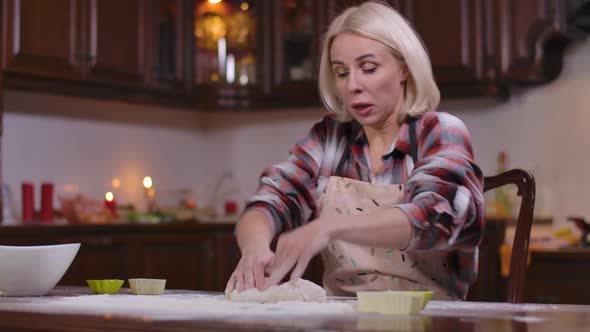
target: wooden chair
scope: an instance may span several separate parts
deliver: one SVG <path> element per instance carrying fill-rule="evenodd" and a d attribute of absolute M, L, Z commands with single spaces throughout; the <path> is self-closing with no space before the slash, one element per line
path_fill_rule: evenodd
<path fill-rule="evenodd" d="M 524 291 L 526 274 L 528 249 L 534 209 L 535 197 L 535 183 L 533 175 L 530 172 L 519 169 L 513 169 L 497 175 L 484 178 L 484 192 L 499 187 L 510 184 L 515 184 L 518 189 L 518 195 L 522 197 L 516 226 L 516 230 L 512 249 L 508 281 L 508 287 L 507 302 L 514 303 L 522 303 L 524 300 Z"/>

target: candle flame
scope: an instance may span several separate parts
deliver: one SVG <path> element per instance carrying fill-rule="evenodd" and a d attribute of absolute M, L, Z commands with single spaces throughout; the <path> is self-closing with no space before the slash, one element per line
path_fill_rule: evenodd
<path fill-rule="evenodd" d="M 208 0 L 209 3 L 214 4 L 220 3 L 222 0 Z"/>
<path fill-rule="evenodd" d="M 144 187 L 147 189 L 151 188 L 153 184 L 152 180 L 150 176 L 146 176 L 145 178 L 144 176 L 143 183 Z"/>
<path fill-rule="evenodd" d="M 107 192 L 105 195 L 105 199 L 110 202 L 113 201 L 114 197 L 113 193 L 111 192 Z"/>

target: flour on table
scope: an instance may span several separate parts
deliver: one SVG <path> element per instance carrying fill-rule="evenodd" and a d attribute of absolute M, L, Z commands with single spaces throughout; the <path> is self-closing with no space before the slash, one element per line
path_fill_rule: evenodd
<path fill-rule="evenodd" d="M 288 322 L 298 317 L 351 317 L 355 312 L 354 305 L 357 301 L 350 299 L 330 299 L 326 302 L 287 302 L 265 303 L 246 303 L 229 300 L 224 293 L 203 293 L 171 290 L 167 290 L 164 295 L 135 295 L 127 294 L 105 295 L 87 295 L 60 297 L 0 297 L 0 310 L 68 314 L 76 313 L 94 315 L 108 314 L 117 316 L 149 318 L 156 320 L 197 319 L 222 319 L 226 321 L 241 321 L 263 317 L 284 320 Z M 309 320 L 310 324 L 315 321 Z"/>
<path fill-rule="evenodd" d="M 267 303 L 272 303 L 286 301 L 317 302 L 326 302 L 326 293 L 324 289 L 313 282 L 303 279 L 300 279 L 284 283 L 280 285 L 272 286 L 262 292 L 255 288 L 248 289 L 242 292 L 235 290 L 226 294 L 230 300 L 240 302 Z"/>

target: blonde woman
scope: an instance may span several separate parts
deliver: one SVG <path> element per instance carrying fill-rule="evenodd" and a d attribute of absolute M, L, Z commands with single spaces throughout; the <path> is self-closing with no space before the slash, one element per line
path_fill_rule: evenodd
<path fill-rule="evenodd" d="M 324 105 L 332 113 L 312 127 L 308 135 L 295 145 L 288 160 L 270 167 L 262 174 L 258 191 L 251 199 L 235 231 L 243 255 L 227 285 L 227 290 L 262 289 L 277 284 L 290 273 L 291 280 L 300 278 L 312 257 L 321 253 L 324 263 L 323 286 L 329 295 L 353 295 L 360 290 L 433 290 L 435 299 L 463 299 L 477 274 L 477 249 L 482 236 L 483 214 L 482 173 L 475 160 L 466 126 L 456 117 L 436 110 L 441 96 L 433 78 L 430 61 L 420 39 L 403 17 L 386 4 L 371 1 L 346 10 L 333 21 L 325 37 L 320 67 L 319 88 Z M 274 236 L 279 236 L 275 253 L 269 246 Z"/>

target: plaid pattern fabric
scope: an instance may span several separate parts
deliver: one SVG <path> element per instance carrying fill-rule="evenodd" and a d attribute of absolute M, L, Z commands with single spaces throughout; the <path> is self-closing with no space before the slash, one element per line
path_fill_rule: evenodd
<path fill-rule="evenodd" d="M 414 228 L 412 239 L 406 251 L 425 250 L 437 250 L 449 256 L 447 267 L 457 296 L 463 298 L 477 274 L 477 248 L 481 240 L 484 218 L 483 175 L 475 160 L 467 128 L 461 120 L 445 112 L 426 112 L 416 122 L 418 150 L 418 161 L 415 166 L 410 155 L 409 124 L 403 124 L 390 149 L 383 156 L 384 170 L 379 174 L 371 178 L 368 143 L 361 127 L 356 121 L 341 123 L 328 116 L 313 126 L 308 135 L 295 144 L 287 160 L 267 168 L 261 176 L 259 187 L 246 206 L 246 211 L 258 210 L 266 214 L 273 223 L 272 227 L 275 234 L 295 228 L 316 218 L 319 212 L 317 202 L 330 176 L 340 176 L 367 182 L 386 184 L 404 184 L 404 202 L 395 206 L 406 213 Z"/>

